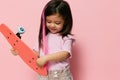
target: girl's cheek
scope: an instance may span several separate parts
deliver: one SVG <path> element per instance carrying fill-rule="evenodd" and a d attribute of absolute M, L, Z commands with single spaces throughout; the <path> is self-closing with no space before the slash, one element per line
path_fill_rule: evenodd
<path fill-rule="evenodd" d="M 47 27 L 51 26 L 49 25 L 51 24 L 46 24 Z"/>

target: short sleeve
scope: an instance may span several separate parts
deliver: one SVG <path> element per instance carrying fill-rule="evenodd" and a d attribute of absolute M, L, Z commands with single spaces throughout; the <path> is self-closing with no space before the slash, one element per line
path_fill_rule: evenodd
<path fill-rule="evenodd" d="M 72 56 L 72 51 L 73 43 L 75 42 L 75 38 L 74 40 L 73 36 L 69 35 L 65 37 L 64 36 L 63 41 L 62 50 L 65 51 L 69 52 L 69 54 L 71 55 L 70 59 Z"/>

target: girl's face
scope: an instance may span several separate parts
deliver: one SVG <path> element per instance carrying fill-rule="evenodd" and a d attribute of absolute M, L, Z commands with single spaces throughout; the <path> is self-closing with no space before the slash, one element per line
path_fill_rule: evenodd
<path fill-rule="evenodd" d="M 52 15 L 48 16 L 46 18 L 46 25 L 48 29 L 51 33 L 58 33 L 63 29 L 64 21 L 64 20 L 61 15 L 57 14 Z"/>

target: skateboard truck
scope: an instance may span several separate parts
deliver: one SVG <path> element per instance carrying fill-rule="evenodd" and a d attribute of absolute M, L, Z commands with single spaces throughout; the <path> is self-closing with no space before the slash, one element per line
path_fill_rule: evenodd
<path fill-rule="evenodd" d="M 21 25 L 19 28 L 18 26 L 18 32 L 15 34 L 21 39 L 20 33 L 21 34 L 22 34 L 26 31 L 25 30 Z"/>

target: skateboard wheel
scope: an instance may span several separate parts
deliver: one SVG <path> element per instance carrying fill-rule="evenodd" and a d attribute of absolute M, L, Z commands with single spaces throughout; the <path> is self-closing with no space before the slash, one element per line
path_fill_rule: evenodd
<path fill-rule="evenodd" d="M 23 34 L 25 31 L 25 29 L 21 26 L 19 26 L 18 29 L 18 33 Z"/>

